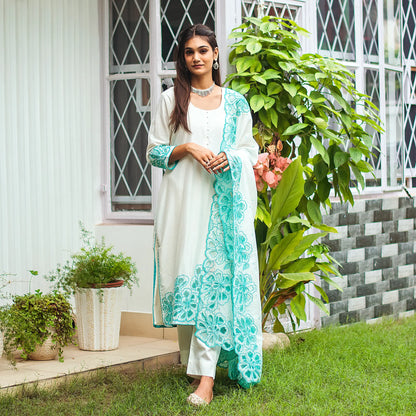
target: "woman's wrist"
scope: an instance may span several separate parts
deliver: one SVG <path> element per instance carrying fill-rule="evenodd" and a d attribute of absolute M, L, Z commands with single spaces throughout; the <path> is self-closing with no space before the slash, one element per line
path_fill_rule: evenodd
<path fill-rule="evenodd" d="M 187 154 L 191 154 L 192 152 L 193 147 L 193 143 L 192 142 L 188 142 L 187 144 L 186 142 L 184 149 Z"/>

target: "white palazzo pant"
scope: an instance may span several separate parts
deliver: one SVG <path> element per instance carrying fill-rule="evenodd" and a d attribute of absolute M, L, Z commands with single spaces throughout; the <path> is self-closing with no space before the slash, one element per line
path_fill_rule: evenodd
<path fill-rule="evenodd" d="M 221 349 L 222 347 L 218 346 L 211 348 L 207 346 L 195 336 L 195 327 L 191 325 L 178 325 L 177 327 L 181 361 L 182 364 L 187 366 L 187 375 L 198 380 L 203 376 L 208 376 L 215 379 L 216 367 Z"/>

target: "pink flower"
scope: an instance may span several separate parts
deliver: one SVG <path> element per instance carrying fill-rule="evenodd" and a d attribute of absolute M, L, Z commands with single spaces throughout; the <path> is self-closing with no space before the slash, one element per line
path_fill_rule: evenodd
<path fill-rule="evenodd" d="M 274 165 L 278 159 L 278 157 L 274 154 L 270 154 L 269 157 L 270 162 L 272 162 L 269 164 Z"/>
<path fill-rule="evenodd" d="M 280 179 L 280 177 L 273 172 L 271 171 L 267 171 L 263 176 L 263 178 L 266 182 L 270 188 L 275 188 L 277 185 Z"/>
<path fill-rule="evenodd" d="M 255 175 L 260 176 L 262 176 L 264 171 L 264 166 L 262 164 L 256 163 L 257 164 L 253 166 L 254 171 Z"/>
<path fill-rule="evenodd" d="M 288 167 L 291 162 L 291 160 L 287 158 L 280 157 L 276 159 L 275 168 L 279 169 L 282 172 Z"/>
<path fill-rule="evenodd" d="M 264 172 L 264 170 L 268 170 L 269 168 L 269 164 L 268 153 L 261 153 L 263 154 L 259 154 L 257 163 L 253 166 L 254 171 L 258 173 L 259 176 L 262 176 Z"/>
<path fill-rule="evenodd" d="M 258 155 L 258 163 L 264 164 L 264 165 L 268 166 L 269 156 L 270 156 L 269 153 L 265 152 L 267 153 L 262 153 Z"/>
<path fill-rule="evenodd" d="M 260 178 L 257 180 L 256 181 L 256 185 L 257 191 L 261 192 L 263 190 L 265 182 Z"/>
<path fill-rule="evenodd" d="M 273 153 L 262 153 L 258 155 L 258 159 L 255 165 L 253 166 L 256 183 L 256 188 L 260 193 L 264 188 L 265 184 L 271 188 L 276 188 L 281 179 L 283 171 L 288 167 L 292 160 L 282 157 Z"/>

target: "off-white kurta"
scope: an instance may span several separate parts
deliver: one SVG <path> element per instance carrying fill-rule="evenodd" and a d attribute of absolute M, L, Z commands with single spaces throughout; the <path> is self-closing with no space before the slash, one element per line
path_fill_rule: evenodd
<path fill-rule="evenodd" d="M 229 375 L 245 387 L 260 381 L 262 363 L 261 346 L 261 314 L 258 284 L 258 266 L 253 222 L 256 209 L 257 195 L 252 167 L 256 162 L 258 149 L 251 133 L 251 117 L 249 107 L 243 96 L 231 90 L 223 88 L 221 106 L 214 110 L 202 110 L 189 103 L 188 118 L 191 135 L 180 129 L 172 135 L 169 128 L 169 118 L 174 106 L 173 87 L 162 94 L 150 131 L 147 158 L 151 164 L 166 169 L 161 185 L 155 219 L 155 238 L 154 245 L 155 259 L 153 316 L 155 326 L 170 327 L 177 325 L 196 325 L 196 337 L 210 347 L 219 345 L 222 349 L 218 365 L 229 368 Z M 192 141 L 210 149 L 215 153 L 225 151 L 231 170 L 217 175 L 210 174 L 194 159 L 189 155 L 174 164 L 168 165 L 170 154 L 175 146 Z"/>

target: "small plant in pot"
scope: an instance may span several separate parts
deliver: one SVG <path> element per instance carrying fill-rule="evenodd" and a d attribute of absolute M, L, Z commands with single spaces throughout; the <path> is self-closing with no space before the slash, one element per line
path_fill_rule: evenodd
<path fill-rule="evenodd" d="M 104 239 L 97 241 L 88 230 L 81 223 L 81 234 L 83 245 L 80 252 L 73 254 L 65 265 L 57 267 L 56 271 L 48 276 L 55 284 L 57 289 L 62 290 L 66 293 L 75 295 L 75 299 L 78 341 L 80 349 L 97 351 L 110 350 L 118 348 L 121 313 L 121 287 L 125 286 L 131 290 L 134 284 L 137 284 L 137 269 L 132 259 L 122 253 L 114 254 L 111 246 L 106 246 Z"/>
<path fill-rule="evenodd" d="M 54 359 L 58 353 L 59 361 L 63 361 L 63 347 L 72 343 L 74 331 L 71 306 L 67 299 L 62 293 L 56 292 L 45 294 L 38 290 L 34 293 L 29 293 L 22 296 L 18 295 L 12 296 L 12 304 L 4 306 L 0 309 L 0 322 L 1 328 L 4 333 L 4 351 L 13 364 L 15 364 L 15 352 L 20 350 L 22 359 Z M 43 346 L 43 352 L 38 349 Z"/>
<path fill-rule="evenodd" d="M 86 229 L 81 223 L 81 238 L 83 245 L 79 253 L 73 254 L 64 266 L 58 266 L 55 272 L 49 275 L 48 278 L 55 283 L 57 289 L 61 290 L 68 294 L 75 294 L 80 288 L 89 288 L 102 289 L 108 287 L 127 286 L 130 290 L 137 281 L 137 269 L 130 257 L 126 256 L 121 253 L 117 254 L 112 253 L 112 246 L 106 246 L 103 238 L 99 243 L 93 236 L 91 232 Z M 102 290 L 97 291 L 102 295 Z"/>

